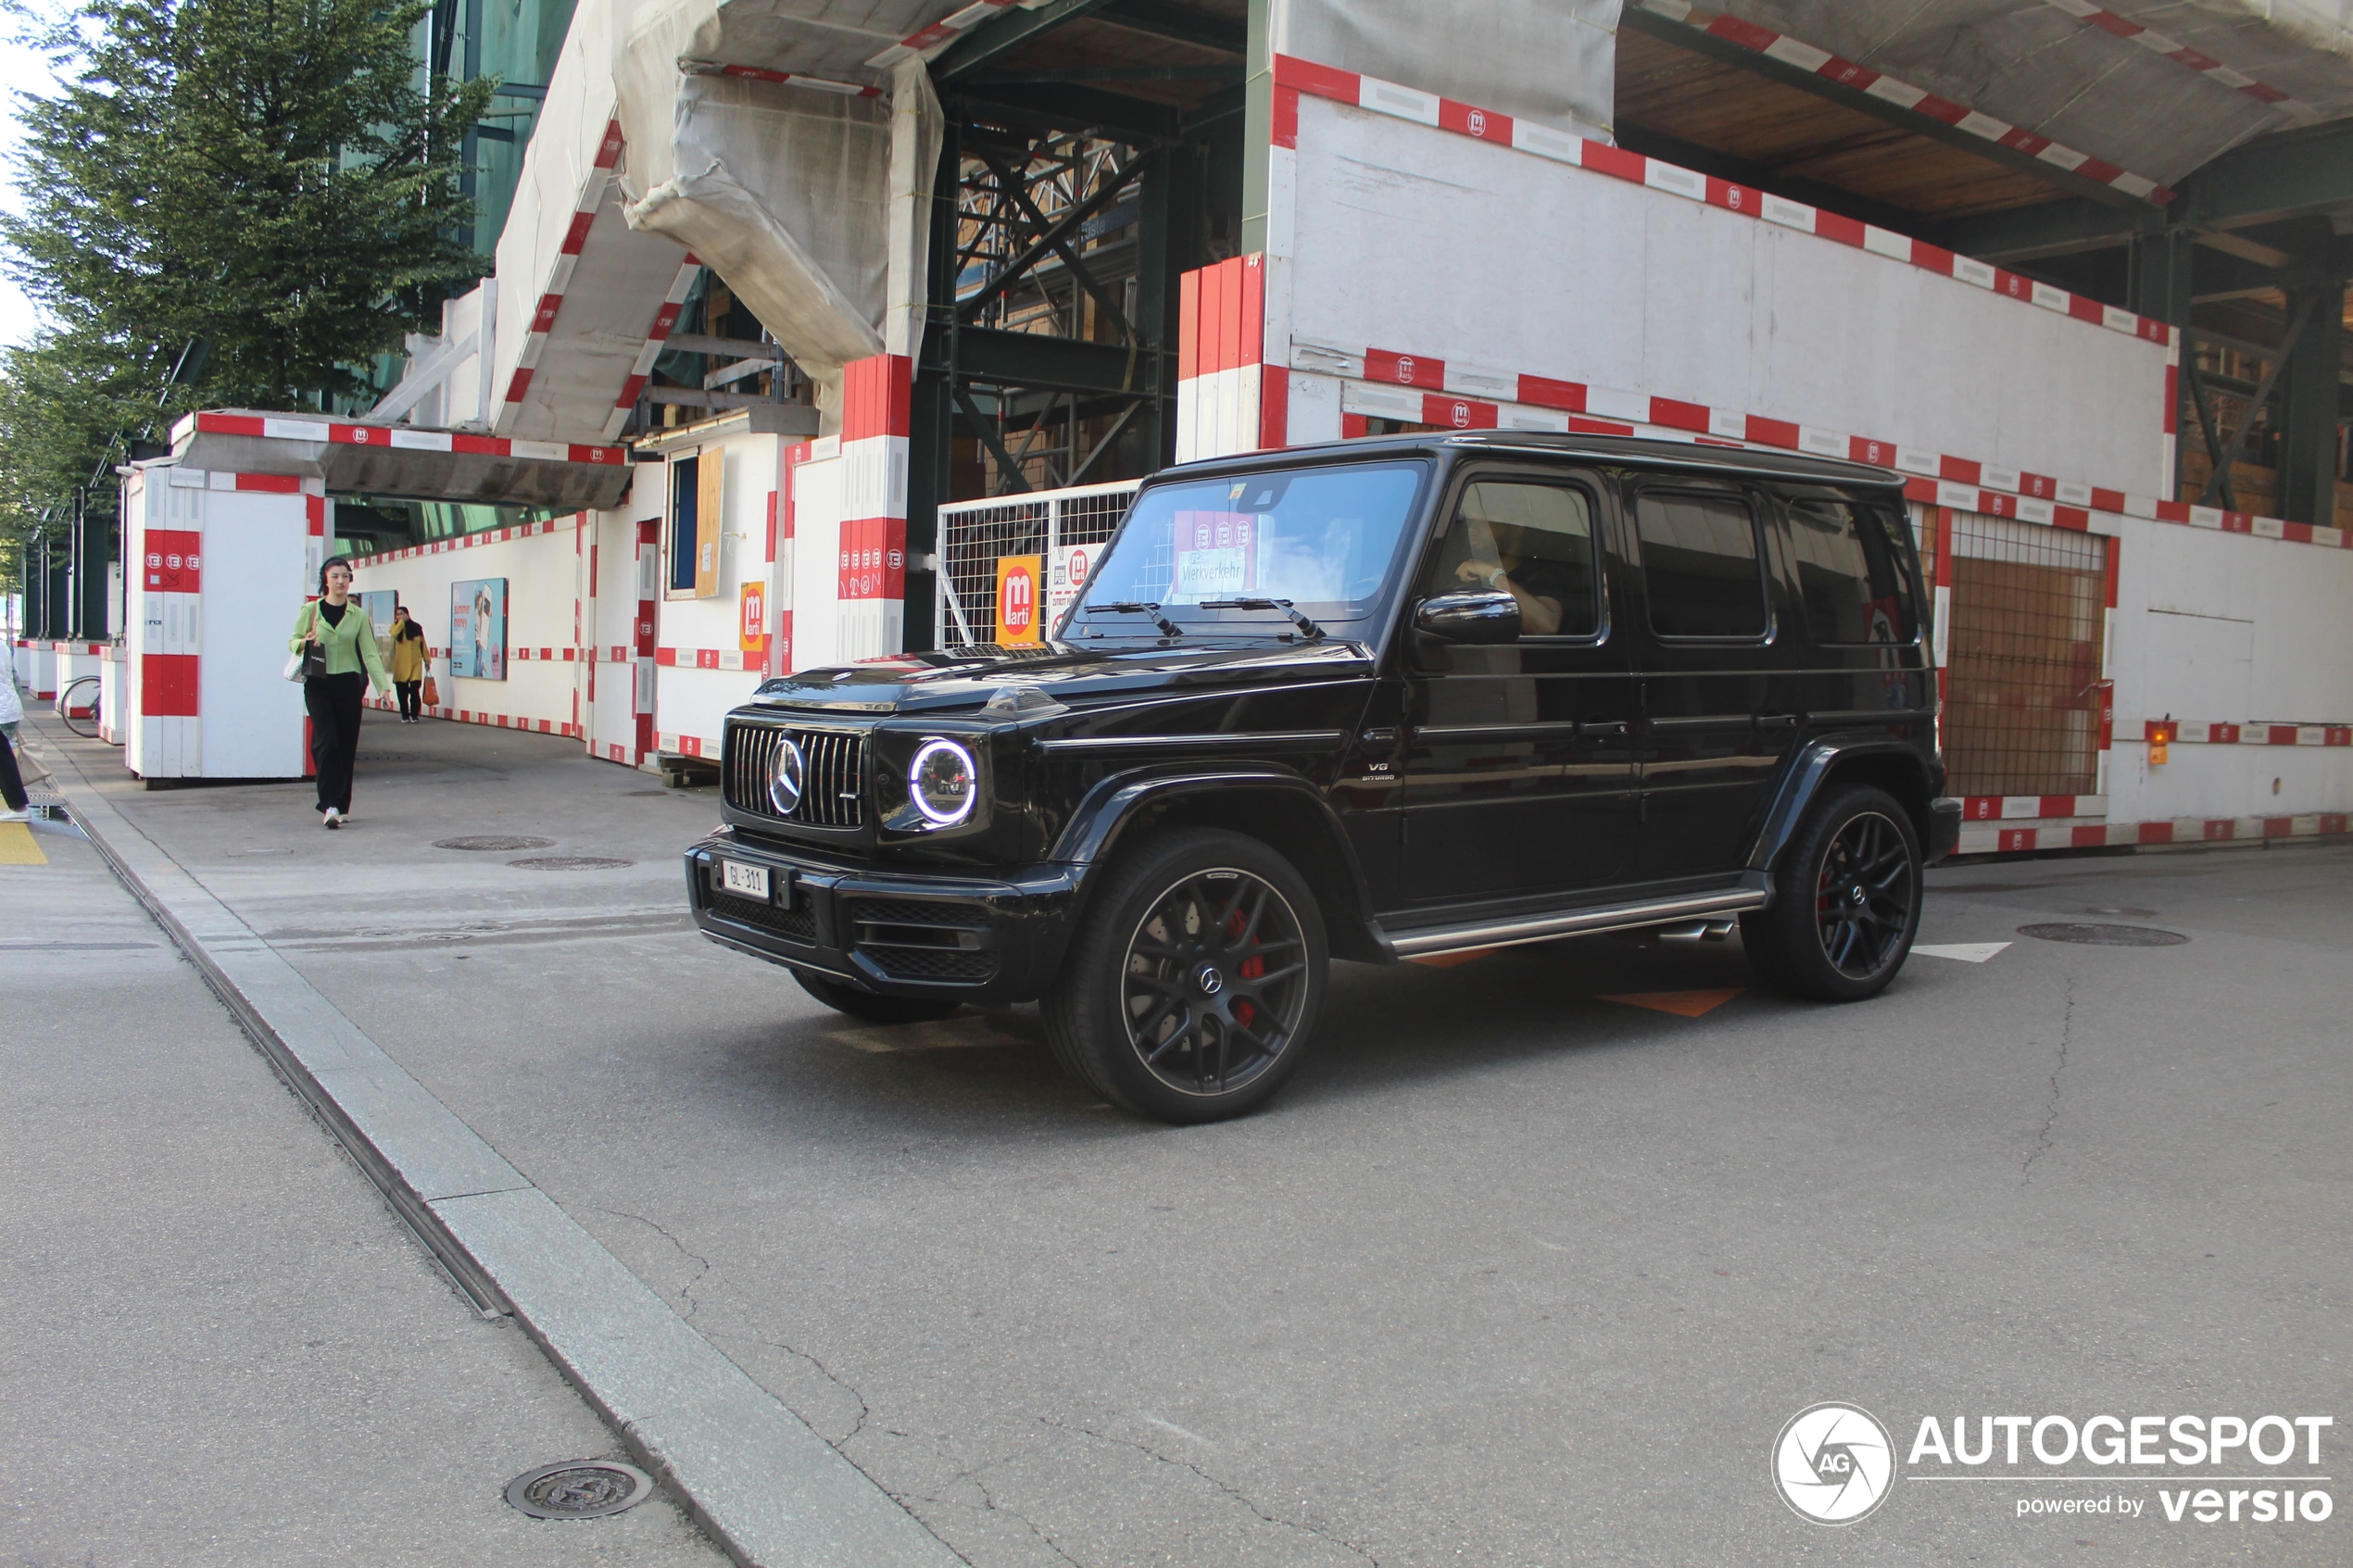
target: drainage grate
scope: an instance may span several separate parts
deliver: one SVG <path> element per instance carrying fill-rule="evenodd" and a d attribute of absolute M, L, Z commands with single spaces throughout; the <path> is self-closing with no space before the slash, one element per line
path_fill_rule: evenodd
<path fill-rule="evenodd" d="M 2042 923 L 2018 927 L 2019 934 L 2041 940 L 2074 944 L 2127 947 L 2168 947 L 2186 944 L 2191 939 L 2183 935 L 2151 927 L 2094 923 Z"/>
<path fill-rule="evenodd" d="M 608 1461 L 579 1461 L 544 1466 L 519 1476 L 506 1487 L 506 1501 L 528 1516 L 539 1519 L 577 1519 L 610 1515 L 636 1505 L 651 1493 L 653 1484 L 650 1475 L 632 1465 Z"/>
<path fill-rule="evenodd" d="M 510 851 L 551 847 L 556 841 L 539 837 L 483 835 L 459 837 L 435 842 L 434 847 L 446 849 L 464 851 Z"/>
<path fill-rule="evenodd" d="M 632 866 L 634 861 L 623 859 L 585 856 L 547 856 L 518 859 L 507 862 L 510 866 L 542 871 L 615 869 Z"/>

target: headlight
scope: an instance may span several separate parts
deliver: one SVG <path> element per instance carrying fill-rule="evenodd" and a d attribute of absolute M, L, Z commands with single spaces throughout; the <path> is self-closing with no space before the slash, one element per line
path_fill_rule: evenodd
<path fill-rule="evenodd" d="M 769 761 L 767 787 L 770 800 L 780 816 L 789 817 L 793 815 L 803 797 L 806 773 L 806 759 L 794 738 L 786 736 L 782 738 L 772 753 Z"/>
<path fill-rule="evenodd" d="M 907 771 L 911 797 L 917 809 L 932 825 L 943 827 L 960 823 L 971 815 L 977 798 L 977 766 L 972 754 L 963 746 L 943 737 L 926 740 L 916 752 Z"/>

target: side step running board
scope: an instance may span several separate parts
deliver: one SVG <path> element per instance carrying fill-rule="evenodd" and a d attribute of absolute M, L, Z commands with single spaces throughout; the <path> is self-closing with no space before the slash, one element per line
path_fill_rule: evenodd
<path fill-rule="evenodd" d="M 1513 919 L 1412 930 L 1388 936 L 1390 948 L 1399 960 L 1475 949 L 1526 944 L 1564 937 L 1675 923 L 1694 939 L 1707 927 L 1729 923 L 1729 918 L 1743 911 L 1764 909 L 1771 897 L 1760 873 L 1755 884 L 1662 900 L 1599 907 Z"/>

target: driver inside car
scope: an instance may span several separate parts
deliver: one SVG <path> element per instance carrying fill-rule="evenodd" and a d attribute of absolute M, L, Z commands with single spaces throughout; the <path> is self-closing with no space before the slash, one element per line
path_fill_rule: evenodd
<path fill-rule="evenodd" d="M 1571 493 L 1550 487 L 1487 483 L 1467 486 L 1458 514 L 1459 528 L 1449 548 L 1466 551 L 1453 574 L 1458 584 L 1509 591 L 1520 608 L 1524 634 L 1548 637 L 1563 632 L 1564 607 L 1579 598 L 1579 581 L 1569 564 L 1553 558 L 1563 546 L 1591 546 L 1560 531 L 1568 519 L 1556 521 L 1523 514 L 1571 502 Z"/>

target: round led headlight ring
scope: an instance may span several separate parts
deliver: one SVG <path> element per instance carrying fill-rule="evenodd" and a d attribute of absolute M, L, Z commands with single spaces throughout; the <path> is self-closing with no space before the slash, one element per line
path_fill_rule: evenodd
<path fill-rule="evenodd" d="M 923 743 L 910 764 L 908 775 L 911 796 L 917 809 L 932 825 L 943 827 L 960 823 L 971 815 L 977 797 L 977 766 L 972 754 L 962 744 L 944 738 L 933 738 Z"/>
<path fill-rule="evenodd" d="M 786 735 L 781 739 L 769 759 L 767 789 L 771 803 L 779 815 L 791 817 L 803 798 L 806 771 L 806 759 L 796 740 Z"/>

